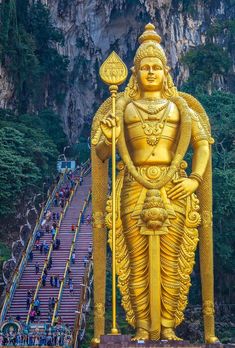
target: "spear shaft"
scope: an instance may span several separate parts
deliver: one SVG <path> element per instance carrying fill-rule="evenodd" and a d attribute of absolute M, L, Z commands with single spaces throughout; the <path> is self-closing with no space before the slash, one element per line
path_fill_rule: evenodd
<path fill-rule="evenodd" d="M 112 312 L 112 325 L 111 334 L 118 334 L 116 319 L 116 256 L 115 258 L 116 252 L 116 189 L 115 185 L 116 181 L 116 127 L 115 124 L 112 128 L 112 256 Z M 117 85 L 111 85 L 109 88 L 111 94 L 112 102 L 112 113 L 115 119 L 116 115 L 116 98 L 118 87 Z"/>

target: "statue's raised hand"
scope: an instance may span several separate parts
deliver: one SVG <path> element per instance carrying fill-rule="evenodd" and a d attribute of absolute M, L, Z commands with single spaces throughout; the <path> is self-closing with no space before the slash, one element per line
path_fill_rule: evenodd
<path fill-rule="evenodd" d="M 120 120 L 118 116 L 115 116 L 111 113 L 110 113 L 102 120 L 101 121 L 100 126 L 103 133 L 107 140 L 110 142 L 112 141 L 112 128 L 115 127 L 116 127 L 115 132 L 116 139 L 114 140 L 117 140 L 120 134 L 121 129 L 120 126 Z"/>

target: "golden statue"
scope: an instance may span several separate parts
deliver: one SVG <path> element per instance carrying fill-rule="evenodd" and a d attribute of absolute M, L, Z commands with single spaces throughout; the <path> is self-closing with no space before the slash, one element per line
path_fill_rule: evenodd
<path fill-rule="evenodd" d="M 112 111 L 112 101 L 110 97 L 101 105 L 94 118 L 92 128 L 92 177 L 93 207 L 94 271 L 95 334 L 93 342 L 99 342 L 100 335 L 104 334 L 106 251 L 106 240 L 105 225 L 112 230 L 112 201 L 110 196 L 107 200 L 108 174 L 108 159 L 111 155 L 112 131 L 115 126 L 116 145 L 121 159 L 118 164 L 119 171 L 116 181 L 116 245 L 115 256 L 119 287 L 128 323 L 137 329 L 135 339 L 179 340 L 174 330 L 183 320 L 190 285 L 190 276 L 193 268 L 196 248 L 199 239 L 205 337 L 207 343 L 219 342 L 214 333 L 213 264 L 212 228 L 211 147 L 212 141 L 209 122 L 205 111 L 199 102 L 190 95 L 177 91 L 170 75 L 166 56 L 160 44 L 161 39 L 152 24 L 148 24 L 139 39 L 140 45 L 135 55 L 132 75 L 124 92 L 117 94 L 116 115 Z M 188 177 L 186 173 L 187 164 L 183 159 L 191 143 L 193 150 L 193 156 L 191 173 Z M 108 240 L 113 240 L 111 231 Z"/>

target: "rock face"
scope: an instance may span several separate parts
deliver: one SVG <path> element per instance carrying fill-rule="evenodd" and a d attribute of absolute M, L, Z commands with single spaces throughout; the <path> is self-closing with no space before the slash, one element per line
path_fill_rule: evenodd
<path fill-rule="evenodd" d="M 10 105 L 8 105 L 9 101 L 12 97 L 14 91 L 14 87 L 7 74 L 4 68 L 3 68 L 0 63 L 0 108 L 6 108 Z"/>
<path fill-rule="evenodd" d="M 166 50 L 168 58 L 176 84 L 180 85 L 188 76 L 188 69 L 179 63 L 179 58 L 190 48 L 195 47 L 205 42 L 206 32 L 209 26 L 217 20 L 232 18 L 234 10 L 232 10 L 232 0 L 125 0 L 42 0 L 50 9 L 54 24 L 63 31 L 65 38 L 65 46 L 60 48 L 61 52 L 69 57 L 70 63 L 68 77 L 68 85 L 65 100 L 62 107 L 58 110 L 62 117 L 65 130 L 71 142 L 76 142 L 85 122 L 90 124 L 94 112 L 107 93 L 107 89 L 99 79 L 98 68 L 102 62 L 112 50 L 116 50 L 130 69 L 137 44 L 137 38 L 141 33 L 148 22 L 155 24 L 158 31 L 162 38 L 162 43 Z M 217 39 L 223 44 L 223 34 Z M 184 4 L 188 4 L 186 9 Z"/>

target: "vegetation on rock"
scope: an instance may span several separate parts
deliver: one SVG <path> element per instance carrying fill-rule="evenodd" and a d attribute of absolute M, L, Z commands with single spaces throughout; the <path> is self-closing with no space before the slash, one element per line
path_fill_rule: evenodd
<path fill-rule="evenodd" d="M 4 0 L 0 5 L 0 57 L 1 63 L 13 80 L 15 89 L 15 96 L 18 112 L 23 113 L 27 112 L 29 107 L 36 109 L 41 108 L 44 103 L 49 103 L 45 98 L 46 93 L 52 102 L 61 100 L 63 93 L 63 87 L 66 81 L 66 73 L 68 62 L 67 58 L 59 54 L 57 50 L 57 45 L 63 45 L 63 36 L 61 32 L 53 26 L 48 8 L 39 1 L 31 3 L 27 0 L 21 0 L 17 1 L 13 0 Z"/>
<path fill-rule="evenodd" d="M 58 53 L 57 47 L 63 44 L 64 38 L 62 33 L 53 25 L 48 8 L 39 1 L 33 3 L 27 0 L 3 0 L 0 5 L 0 63 L 5 69 L 14 87 L 14 93 L 11 104 L 15 105 L 14 110 L 0 109 L 0 193 L 1 207 L 0 212 L 1 226 L 0 238 L 6 240 L 6 226 L 11 229 L 16 216 L 30 199 L 32 195 L 43 191 L 49 178 L 55 175 L 57 155 L 62 152 L 67 140 L 62 128 L 59 116 L 53 111 L 54 105 L 63 100 L 63 91 L 65 86 L 68 61 L 66 57 Z"/>

